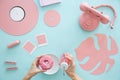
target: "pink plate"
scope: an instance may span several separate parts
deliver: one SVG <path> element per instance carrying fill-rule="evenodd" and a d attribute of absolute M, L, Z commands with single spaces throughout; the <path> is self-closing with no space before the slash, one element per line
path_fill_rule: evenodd
<path fill-rule="evenodd" d="M 54 27 L 58 25 L 60 21 L 60 16 L 58 12 L 54 10 L 51 10 L 49 11 L 45 14 L 44 19 L 45 23 L 49 26 Z"/>

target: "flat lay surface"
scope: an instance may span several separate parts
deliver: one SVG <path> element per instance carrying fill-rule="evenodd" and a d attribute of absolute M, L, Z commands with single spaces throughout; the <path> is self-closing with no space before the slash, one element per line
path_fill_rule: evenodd
<path fill-rule="evenodd" d="M 76 64 L 76 71 L 80 77 L 84 80 L 120 80 L 120 45 L 120 8 L 120 0 L 60 0 L 55 0 L 57 4 L 41 7 L 40 2 L 40 0 L 34 0 L 34 2 L 31 0 L 25 0 L 21 1 L 20 5 L 23 6 L 22 8 L 18 6 L 19 3 L 15 3 L 11 1 L 12 5 L 6 5 L 9 3 L 7 0 L 1 1 L 0 2 L 0 8 L 3 13 L 1 12 L 0 15 L 0 70 L 0 80 L 22 80 L 30 68 L 31 65 L 33 61 L 37 56 L 45 54 L 49 54 L 54 55 L 55 59 L 56 59 L 56 57 L 60 59 L 63 53 L 68 52 L 69 52 L 74 56 Z M 91 6 L 96 6 L 102 4 L 108 4 L 112 6 L 116 11 L 117 17 L 114 24 L 113 29 L 110 28 L 110 22 L 108 24 L 103 24 L 101 21 L 98 26 L 95 30 L 91 31 L 86 31 L 81 28 L 79 23 L 80 17 L 83 13 L 83 12 L 80 8 L 80 4 L 84 2 L 86 2 Z M 50 70 L 47 74 L 43 73 L 38 74 L 30 80 L 71 80 L 67 75 L 63 75 L 63 72 L 60 68 L 57 73 L 50 75 L 48 75 L 52 73 Z M 109 16 L 110 17 L 110 21 L 112 20 L 114 16 L 112 10 L 106 7 L 102 7 L 97 9 L 99 11 L 104 14 Z M 14 42 L 18 40 L 20 40 L 20 43 L 15 45 L 11 48 L 7 48 L 9 44 Z M 7 12 L 8 8 L 12 6 L 13 5 L 16 6 L 10 14 L 11 15 L 7 14 Z M 52 16 L 52 13 L 47 13 L 50 11 L 55 11 Z M 4 15 L 7 15 L 11 16 L 11 18 L 7 18 L 8 16 L 4 17 Z M 16 70 L 8 70 L 8 68 L 12 68 L 11 67 L 15 69 Z M 43 4 L 43 5 L 50 4 L 49 2 Z M 15 10 L 21 13 L 21 14 L 16 13 Z M 20 17 L 15 17 L 14 15 L 18 15 Z M 13 65 L 11 62 L 8 61 L 13 61 Z M 89 26 L 89 22 L 87 25 Z M 6 13 L 6 14 L 4 14 L 5 11 Z M 29 3 L 26 2 L 28 1 Z M 53 3 L 55 2 L 50 2 Z M 18 21 L 20 20 L 21 22 Z M 90 22 L 92 21 L 87 21 Z M 56 62 L 57 64 L 57 59 Z M 12 64 L 7 64 L 10 63 Z"/>

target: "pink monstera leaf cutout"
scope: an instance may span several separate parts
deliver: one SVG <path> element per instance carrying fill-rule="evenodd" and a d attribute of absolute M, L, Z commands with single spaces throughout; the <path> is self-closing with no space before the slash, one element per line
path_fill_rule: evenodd
<path fill-rule="evenodd" d="M 100 50 L 96 49 L 94 41 L 95 40 L 91 37 L 81 43 L 77 49 L 76 47 L 76 55 L 78 60 L 81 61 L 87 57 L 89 57 L 89 60 L 84 64 L 80 64 L 81 67 L 85 70 L 89 71 L 93 69 L 100 63 L 100 65 L 91 73 L 94 74 L 101 74 L 105 72 L 106 70 L 107 64 L 108 64 L 110 65 L 107 71 L 109 71 L 113 66 L 115 62 L 114 59 L 111 59 L 110 56 L 113 55 L 117 54 L 118 50 L 117 44 L 116 44 L 115 40 L 111 37 L 109 37 L 111 41 L 111 48 L 109 51 L 107 43 L 108 43 L 108 41 L 107 36 L 103 34 L 96 34 L 96 35 L 98 38 L 98 44 L 100 49 L 98 49 Z"/>

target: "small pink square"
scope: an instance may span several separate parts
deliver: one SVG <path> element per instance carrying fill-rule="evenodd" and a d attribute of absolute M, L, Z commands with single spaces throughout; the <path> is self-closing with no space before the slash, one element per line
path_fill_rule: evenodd
<path fill-rule="evenodd" d="M 28 41 L 27 41 L 23 47 L 28 53 L 32 54 L 33 52 L 36 48 L 34 44 L 32 42 Z"/>
<path fill-rule="evenodd" d="M 40 34 L 42 35 L 38 35 L 36 38 L 39 46 L 42 46 L 47 45 L 46 35 L 44 34 Z"/>

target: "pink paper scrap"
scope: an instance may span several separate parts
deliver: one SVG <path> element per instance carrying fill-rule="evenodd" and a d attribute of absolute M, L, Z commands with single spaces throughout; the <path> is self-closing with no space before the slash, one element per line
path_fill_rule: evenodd
<path fill-rule="evenodd" d="M 32 54 L 33 52 L 36 48 L 36 47 L 31 41 L 27 41 L 23 47 L 28 53 Z"/>
<path fill-rule="evenodd" d="M 44 46 L 47 45 L 47 41 L 46 36 L 45 34 L 39 34 L 41 35 L 38 35 L 37 34 L 36 39 L 38 43 L 39 48 L 40 46 Z"/>

